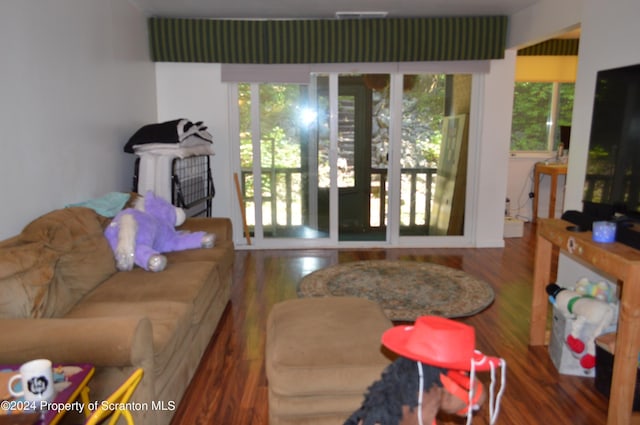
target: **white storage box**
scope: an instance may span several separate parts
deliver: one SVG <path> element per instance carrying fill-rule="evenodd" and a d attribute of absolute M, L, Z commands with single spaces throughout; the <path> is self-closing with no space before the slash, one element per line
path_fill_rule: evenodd
<path fill-rule="evenodd" d="M 578 359 L 582 356 L 574 353 L 570 350 L 566 343 L 566 339 L 571 331 L 571 319 L 566 317 L 553 305 L 553 311 L 551 335 L 549 346 L 549 351 L 552 361 L 560 373 L 562 374 L 586 377 L 594 377 L 596 368 L 588 369 L 583 369 Z M 605 329 L 603 333 L 614 332 L 617 326 L 614 324 Z M 583 332 L 588 332 L 594 330 L 593 325 L 586 324 L 583 329 Z"/>
<path fill-rule="evenodd" d="M 524 221 L 511 217 L 505 217 L 504 226 L 504 238 L 521 237 L 523 236 L 523 229 Z"/>
<path fill-rule="evenodd" d="M 136 189 L 139 194 L 144 194 L 148 191 L 153 191 L 155 195 L 169 202 L 173 202 L 172 195 L 172 167 L 173 161 L 176 156 L 172 155 L 159 155 L 152 153 L 138 153 L 140 160 L 138 170 L 138 184 Z"/>

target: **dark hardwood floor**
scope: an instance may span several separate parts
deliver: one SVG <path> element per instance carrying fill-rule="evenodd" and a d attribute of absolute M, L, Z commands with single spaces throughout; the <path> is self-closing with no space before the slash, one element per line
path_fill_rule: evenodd
<path fill-rule="evenodd" d="M 279 301 L 296 297 L 296 283 L 305 275 L 318 269 L 338 263 L 371 259 L 396 259 L 432 262 L 460 269 L 485 280 L 495 288 L 496 299 L 488 309 L 463 321 L 476 327 L 478 348 L 488 354 L 501 356 L 507 360 L 507 386 L 497 424 L 574 424 L 593 425 L 606 423 L 607 399 L 595 390 L 593 379 L 560 375 L 550 360 L 546 347 L 529 347 L 527 343 L 530 308 L 534 244 L 534 226 L 527 223 L 524 237 L 507 239 L 505 248 L 462 249 L 457 248 L 437 249 L 314 250 L 236 251 L 232 299 L 192 382 L 175 415 L 172 425 L 216 424 L 221 425 L 268 425 L 267 383 L 264 370 L 265 322 L 271 307 Z M 474 419 L 475 424 L 489 424 L 487 411 L 484 407 Z M 464 424 L 464 419 L 455 421 L 445 420 L 445 424 Z M 480 376 L 483 381 L 488 382 L 488 376 Z"/>

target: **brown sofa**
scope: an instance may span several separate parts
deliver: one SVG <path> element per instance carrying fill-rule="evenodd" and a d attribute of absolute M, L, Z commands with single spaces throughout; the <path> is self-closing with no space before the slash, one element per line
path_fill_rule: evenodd
<path fill-rule="evenodd" d="M 136 425 L 169 423 L 193 375 L 229 300 L 234 256 L 231 222 L 223 218 L 189 218 L 182 227 L 187 230 L 203 230 L 217 235 L 215 248 L 191 250 L 167 254 L 168 266 L 163 272 L 155 273 L 136 268 L 129 272 L 117 272 L 111 250 L 102 232 L 109 221 L 88 208 L 74 207 L 54 211 L 38 218 L 26 226 L 20 234 L 0 243 L 0 364 L 18 364 L 34 358 L 47 358 L 55 362 L 93 363 L 97 370 L 89 385 L 92 400 L 103 400 L 137 367 L 144 367 L 144 377 L 131 400 L 140 403 L 133 413 Z"/>

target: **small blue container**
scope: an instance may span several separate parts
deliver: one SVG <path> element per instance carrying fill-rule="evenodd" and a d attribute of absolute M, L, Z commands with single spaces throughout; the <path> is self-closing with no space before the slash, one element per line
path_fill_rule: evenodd
<path fill-rule="evenodd" d="M 597 221 L 592 223 L 593 233 L 592 238 L 595 242 L 604 243 L 610 243 L 615 242 L 616 232 L 616 223 L 607 221 Z"/>

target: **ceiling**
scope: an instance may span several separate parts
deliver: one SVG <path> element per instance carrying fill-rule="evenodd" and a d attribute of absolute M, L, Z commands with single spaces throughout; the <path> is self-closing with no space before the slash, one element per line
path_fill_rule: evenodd
<path fill-rule="evenodd" d="M 470 16 L 475 15 L 510 15 L 536 3 L 539 0 L 129 0 L 135 4 L 148 16 L 199 18 L 226 18 L 249 19 L 257 18 L 274 19 L 303 19 L 308 18 L 313 19 L 334 18 L 337 12 L 388 12 L 388 17 Z"/>

